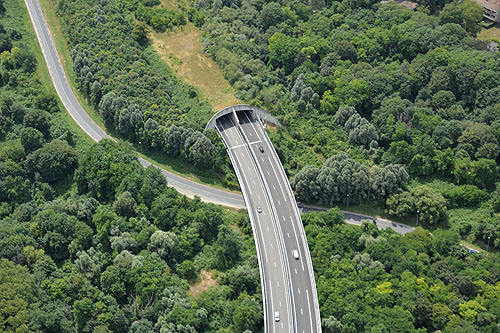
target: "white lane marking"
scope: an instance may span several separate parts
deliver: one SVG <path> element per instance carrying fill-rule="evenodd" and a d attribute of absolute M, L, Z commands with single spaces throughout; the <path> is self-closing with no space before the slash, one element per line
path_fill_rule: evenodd
<path fill-rule="evenodd" d="M 299 252 L 299 256 L 303 259 L 301 260 L 302 270 L 305 271 L 304 264 L 304 262 L 300 248 L 298 239 L 294 224 L 292 217 L 291 215 L 290 217 L 290 221 L 292 225 L 294 232 L 296 240 L 297 245 L 297 249 Z"/>
<path fill-rule="evenodd" d="M 231 117 L 229 117 L 229 121 L 230 120 L 232 125 L 234 126 L 232 127 L 236 129 L 236 126 L 233 121 Z M 244 144 L 244 143 L 242 140 L 240 144 Z M 239 138 L 239 135 L 236 136 Z"/>
<path fill-rule="evenodd" d="M 269 177 L 270 175 L 269 171 L 268 170 L 267 173 Z"/>
<path fill-rule="evenodd" d="M 253 123 L 250 119 L 246 113 L 244 113 L 245 116 L 250 123 L 252 128 L 259 139 L 261 139 L 253 124 Z"/>
<path fill-rule="evenodd" d="M 276 171 L 272 162 L 271 161 L 270 157 L 268 156 L 269 163 L 270 163 L 274 173 L 283 196 L 286 203 L 286 197 L 285 192 L 284 192 L 280 182 Z M 268 174 L 269 176 L 269 172 L 268 170 Z"/>
<path fill-rule="evenodd" d="M 250 167 L 248 166 L 247 167 L 247 168 L 250 172 Z"/>
<path fill-rule="evenodd" d="M 296 276 L 298 274 L 297 270 L 298 269 L 294 268 Z M 299 292 L 300 294 L 300 291 Z"/>
<path fill-rule="evenodd" d="M 279 199 L 278 201 L 278 205 L 281 205 L 281 203 Z"/>
<path fill-rule="evenodd" d="M 261 196 L 259 195 L 258 194 L 258 199 L 261 200 Z"/>
<path fill-rule="evenodd" d="M 275 263 L 274 261 L 274 266 L 277 267 L 276 261 Z"/>
<path fill-rule="evenodd" d="M 301 294 L 300 288 L 297 288 L 298 292 L 298 294 Z"/>
<path fill-rule="evenodd" d="M 268 228 L 267 226 L 267 231 L 270 232 L 269 226 Z"/>
<path fill-rule="evenodd" d="M 238 165 L 238 167 L 239 169 L 242 165 L 237 155 L 238 154 L 234 154 L 234 157 Z M 246 186 L 246 187 L 248 190 L 251 196 L 253 196 L 252 192 L 250 188 L 250 186 Z M 243 169 L 241 169 L 241 173 L 243 174 Z M 249 183 L 245 180 L 245 181 L 247 184 Z M 229 151 L 228 153 L 230 153 Z"/>
<path fill-rule="evenodd" d="M 280 309 L 282 306 L 282 302 L 280 300 L 279 305 L 280 303 Z"/>
<path fill-rule="evenodd" d="M 263 233 L 261 228 L 259 218 L 257 214 L 256 218 L 257 222 L 257 227 L 261 235 L 261 239 L 264 240 L 264 238 Z M 262 245 L 264 252 L 266 263 L 268 262 L 268 258 L 267 253 L 266 246 L 265 242 L 262 242 Z"/>
<path fill-rule="evenodd" d="M 273 314 L 274 310 L 273 300 L 272 291 L 272 283 L 270 279 L 269 281 L 269 286 L 271 301 L 271 311 Z M 272 327 L 272 331 L 275 331 L 274 326 L 273 324 Z"/>
<path fill-rule="evenodd" d="M 277 282 L 277 286 L 279 287 L 280 286 L 279 281 L 280 280 L 275 281 Z"/>
<path fill-rule="evenodd" d="M 273 190 L 276 190 L 275 186 L 273 185 L 272 184 Z"/>
<path fill-rule="evenodd" d="M 264 162 L 264 158 L 262 156 L 261 160 Z"/>
<path fill-rule="evenodd" d="M 248 133 L 250 134 L 248 135 L 253 136 L 251 132 Z"/>
<path fill-rule="evenodd" d="M 254 185 L 256 185 L 256 184 L 255 180 L 252 180 Z"/>
<path fill-rule="evenodd" d="M 311 309 L 309 295 L 308 289 L 306 289 L 307 300 L 308 304 L 309 314 L 310 320 L 311 332 L 313 332 L 313 325 Z"/>
<path fill-rule="evenodd" d="M 287 231 L 287 235 L 289 239 L 290 237 L 290 235 Z"/>
<path fill-rule="evenodd" d="M 238 145 L 228 148 L 231 149 L 235 149 L 247 146 L 244 144 L 240 144 L 242 145 Z"/>
<path fill-rule="evenodd" d="M 297 237 L 297 231 L 295 231 L 295 225 L 291 216 L 290 217 L 290 223 L 292 224 L 293 232 L 295 235 L 295 240 L 297 243 L 297 251 L 299 251 L 299 256 L 303 259 L 301 251 L 300 252 L 299 239 Z M 304 264 L 304 260 L 301 260 L 300 262 L 302 265 L 302 271 L 305 271 Z"/>
<path fill-rule="evenodd" d="M 273 245 L 274 244 L 270 243 L 271 248 L 274 249 Z"/>
<path fill-rule="evenodd" d="M 300 309 L 301 315 L 303 315 L 303 309 L 302 308 Z"/>
<path fill-rule="evenodd" d="M 282 216 L 284 223 L 285 221 L 285 216 Z"/>

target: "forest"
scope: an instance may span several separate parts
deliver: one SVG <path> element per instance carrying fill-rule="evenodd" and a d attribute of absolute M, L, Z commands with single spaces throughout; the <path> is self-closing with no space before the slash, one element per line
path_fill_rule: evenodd
<path fill-rule="evenodd" d="M 331 2 L 197 1 L 194 7 L 164 10 L 156 1 L 57 1 L 63 19 L 73 20 L 66 33 L 72 46 L 82 88 L 86 86 L 89 100 L 97 106 L 111 130 L 119 131 L 134 144 L 138 142 L 197 163 L 207 163 L 207 155 L 223 149 L 214 133 L 201 131 L 212 111 L 193 88 L 178 80 L 147 45 L 147 29 L 169 29 L 191 19 L 204 30 L 207 51 L 224 50 L 216 58 L 228 77 L 241 71 L 241 77 L 233 81 L 242 97 L 277 114 L 288 129 L 269 131 L 301 200 L 331 205 L 341 202 L 375 202 L 397 216 L 411 215 L 418 209 L 424 225 L 451 226 L 430 232 L 421 228 L 402 236 L 389 229 L 380 230 L 368 220 L 360 227 L 346 224 L 338 208 L 302 215 L 313 262 L 324 332 L 497 332 L 500 328 L 500 259 L 497 253 L 470 253 L 459 242 L 464 235 L 480 240 L 490 235 L 498 248 L 500 190 L 497 186 L 498 112 L 497 85 L 494 75 L 500 60 L 497 55 L 478 50 L 475 21 L 455 17 L 473 5 L 466 0 L 460 3 L 421 1 L 423 9 L 415 13 L 391 4 L 380 5 L 367 1 Z M 181 333 L 206 332 L 263 332 L 262 299 L 256 251 L 247 214 L 189 199 L 170 188 L 158 169 L 141 167 L 131 143 L 105 140 L 91 145 L 63 119 L 67 117 L 52 89 L 44 85 L 32 40 L 35 34 L 19 18 L 28 19 L 23 0 L 0 1 L 0 332 L 140 332 Z M 210 166 L 222 174 L 229 166 L 223 155 Z M 273 40 L 291 48 L 272 50 Z M 245 11 L 260 17 L 257 21 L 240 14 Z M 438 17 L 428 13 L 444 6 Z M 426 40 L 437 44 L 432 50 Z M 359 102 L 362 90 L 367 97 Z"/>

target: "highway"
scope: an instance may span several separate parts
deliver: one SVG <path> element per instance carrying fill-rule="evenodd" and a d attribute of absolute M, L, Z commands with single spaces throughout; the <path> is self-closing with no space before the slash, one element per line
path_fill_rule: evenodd
<path fill-rule="evenodd" d="M 267 185 L 284 241 L 284 251 L 287 255 L 289 267 L 294 311 L 296 318 L 296 332 L 321 332 L 321 324 L 313 269 L 309 251 L 302 223 L 295 199 L 291 190 L 288 180 L 276 153 L 260 122 L 250 111 L 237 112 L 237 114 L 241 131 L 252 151 L 255 160 Z M 298 260 L 291 254 L 294 250 L 298 251 Z"/>
<path fill-rule="evenodd" d="M 273 219 L 273 212 L 265 188 L 258 171 L 254 163 L 250 152 L 232 118 L 232 113 L 217 119 L 216 128 L 225 143 L 239 181 L 247 207 L 253 231 L 259 262 L 263 297 L 265 332 L 292 332 L 291 304 L 286 269 L 280 248 L 279 232 Z M 275 320 L 275 312 L 279 313 L 279 321 Z"/>

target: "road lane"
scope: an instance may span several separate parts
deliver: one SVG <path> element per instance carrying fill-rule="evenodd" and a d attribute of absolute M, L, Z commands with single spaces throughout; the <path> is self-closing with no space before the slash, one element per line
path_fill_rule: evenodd
<path fill-rule="evenodd" d="M 240 134 L 230 115 L 217 119 L 217 129 L 227 147 L 231 158 L 246 201 L 250 217 L 259 260 L 261 279 L 263 286 L 263 294 L 265 319 L 267 332 L 291 332 L 290 303 L 286 282 L 285 271 L 276 230 L 273 221 L 271 205 L 267 199 L 264 187 L 257 170 L 246 145 L 244 145 Z M 280 322 L 274 322 L 274 311 L 280 312 Z M 257 206 L 261 206 L 262 212 L 257 213 Z"/>
<path fill-rule="evenodd" d="M 240 128 L 247 139 L 265 178 L 271 192 L 275 208 L 280 220 L 281 230 L 284 236 L 285 250 L 288 255 L 289 270 L 291 274 L 291 283 L 293 292 L 294 308 L 297 318 L 297 332 L 321 332 L 320 318 L 313 272 L 307 242 L 303 236 L 303 226 L 297 211 L 295 200 L 289 190 L 288 181 L 281 171 L 282 167 L 273 155 L 273 149 L 259 122 L 246 112 L 238 112 Z M 292 253 L 296 249 L 299 253 L 299 259 L 294 259 Z"/>

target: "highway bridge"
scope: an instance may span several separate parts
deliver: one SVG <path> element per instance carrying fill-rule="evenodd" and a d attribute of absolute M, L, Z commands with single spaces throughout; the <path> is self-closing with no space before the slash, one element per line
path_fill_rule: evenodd
<path fill-rule="evenodd" d="M 262 125 L 262 121 L 278 122 L 262 109 L 246 105 L 237 105 L 225 109 L 217 113 L 210 121 L 206 128 L 215 128 L 224 142 L 240 184 L 252 227 L 259 260 L 263 298 L 265 328 L 266 332 L 321 332 L 321 325 L 317 295 L 311 259 L 303 226 L 298 208 L 287 178 L 276 152 Z"/>

